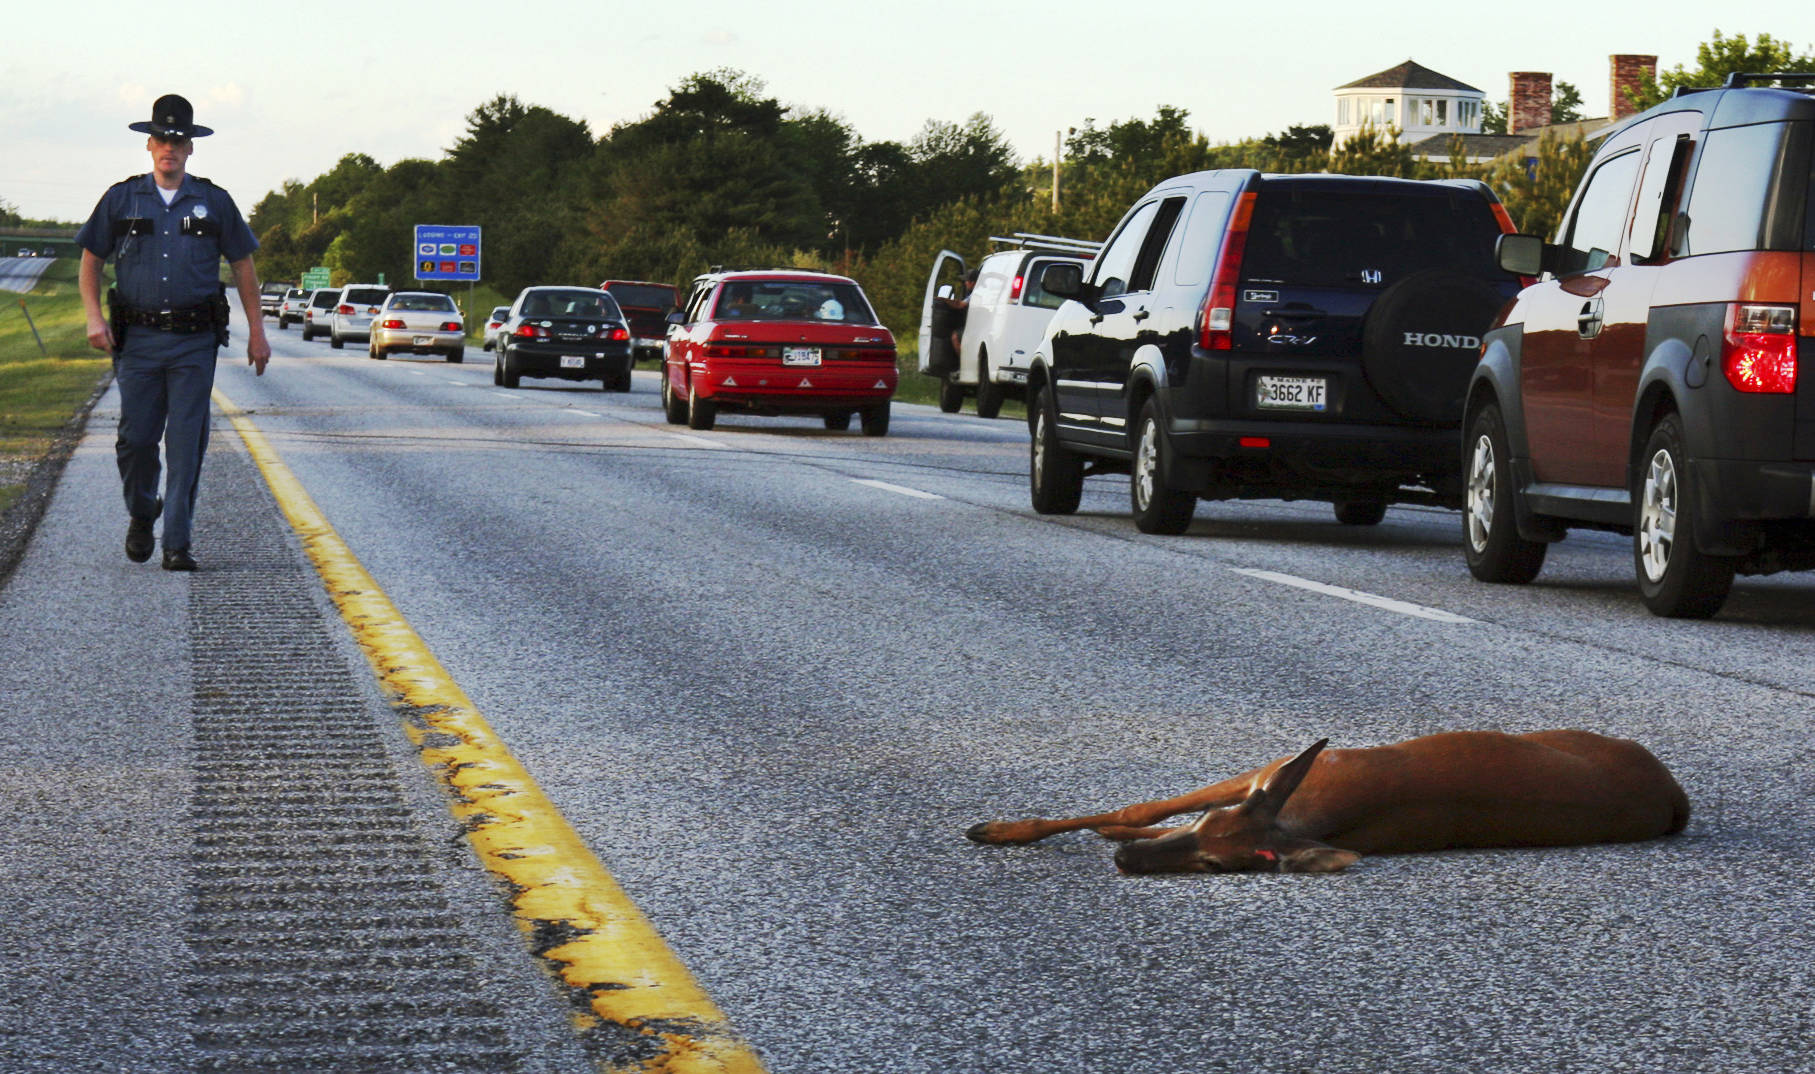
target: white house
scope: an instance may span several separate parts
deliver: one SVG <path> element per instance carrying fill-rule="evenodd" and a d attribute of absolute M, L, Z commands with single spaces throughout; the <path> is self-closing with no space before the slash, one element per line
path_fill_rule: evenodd
<path fill-rule="evenodd" d="M 1340 145 L 1368 125 L 1383 133 L 1389 128 L 1397 128 L 1401 142 L 1419 142 L 1434 137 L 1446 138 L 1454 134 L 1472 135 L 1480 133 L 1485 92 L 1408 60 L 1402 64 L 1335 89 L 1336 120 L 1333 126 L 1334 142 Z"/>

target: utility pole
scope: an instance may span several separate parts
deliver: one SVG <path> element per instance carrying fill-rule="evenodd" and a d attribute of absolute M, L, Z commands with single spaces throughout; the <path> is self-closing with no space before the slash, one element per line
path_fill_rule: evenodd
<path fill-rule="evenodd" d="M 1058 213 L 1060 206 L 1060 155 L 1062 144 L 1062 133 L 1055 130 L 1055 151 L 1053 164 L 1052 185 L 1052 210 L 1054 214 Z"/>

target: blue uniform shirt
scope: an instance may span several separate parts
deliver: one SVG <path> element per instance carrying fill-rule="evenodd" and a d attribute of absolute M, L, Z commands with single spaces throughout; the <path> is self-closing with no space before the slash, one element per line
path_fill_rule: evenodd
<path fill-rule="evenodd" d="M 186 175 L 173 202 L 166 207 L 152 175 L 146 174 L 117 183 L 106 191 L 76 238 L 80 246 L 104 260 L 115 259 L 116 286 L 123 302 L 134 308 L 157 311 L 194 308 L 212 299 L 220 286 L 219 265 L 222 257 L 233 263 L 251 255 L 259 245 L 228 193 L 207 180 Z"/>

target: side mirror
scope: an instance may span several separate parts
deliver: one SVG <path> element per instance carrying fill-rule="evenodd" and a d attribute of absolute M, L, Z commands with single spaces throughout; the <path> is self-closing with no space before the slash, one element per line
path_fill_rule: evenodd
<path fill-rule="evenodd" d="M 1495 255 L 1498 266 L 1504 271 L 1518 276 L 1537 277 L 1550 268 L 1552 249 L 1538 236 L 1519 234 L 1503 234 L 1496 241 Z"/>
<path fill-rule="evenodd" d="M 686 323 L 684 311 L 677 309 L 668 313 L 665 318 L 666 323 L 673 325 L 682 325 Z"/>
<path fill-rule="evenodd" d="M 1082 265 L 1061 262 L 1047 265 L 1041 276 L 1041 287 L 1048 293 L 1063 298 L 1077 299 L 1082 296 L 1084 289 Z"/>

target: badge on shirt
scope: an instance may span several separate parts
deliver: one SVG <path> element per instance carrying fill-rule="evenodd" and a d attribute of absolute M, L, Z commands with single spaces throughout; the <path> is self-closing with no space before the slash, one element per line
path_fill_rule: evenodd
<path fill-rule="evenodd" d="M 205 218 L 209 215 L 205 204 L 198 204 L 193 210 L 193 215 L 198 218 Z"/>

